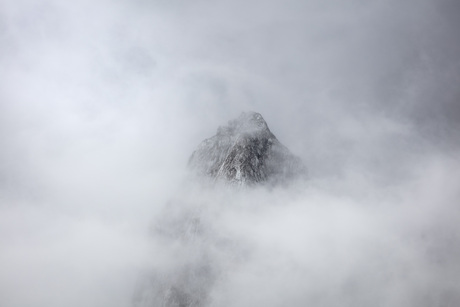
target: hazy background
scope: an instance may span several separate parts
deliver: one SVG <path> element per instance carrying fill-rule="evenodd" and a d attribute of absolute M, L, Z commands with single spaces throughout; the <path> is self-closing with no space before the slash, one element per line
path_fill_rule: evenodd
<path fill-rule="evenodd" d="M 376 306 L 457 306 L 460 301 L 460 244 L 459 231 L 460 165 L 459 156 L 460 134 L 460 2 L 453 0 L 320 1 L 316 0 L 259 1 L 103 0 L 77 2 L 8 0 L 0 2 L 0 306 L 129 306 L 139 274 L 161 262 L 164 255 L 148 236 L 148 227 L 167 200 L 180 191 L 188 158 L 199 142 L 215 133 L 217 127 L 247 110 L 260 111 L 279 140 L 305 161 L 312 181 L 308 189 L 248 195 L 241 204 L 267 203 L 267 210 L 224 211 L 216 223 L 235 237 L 245 237 L 254 255 L 218 288 L 215 301 L 232 306 L 302 306 L 307 303 L 324 306 Z"/>

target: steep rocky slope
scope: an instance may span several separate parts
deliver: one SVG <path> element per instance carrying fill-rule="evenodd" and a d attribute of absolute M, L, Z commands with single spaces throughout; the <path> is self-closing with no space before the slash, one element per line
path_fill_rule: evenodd
<path fill-rule="evenodd" d="M 251 185 L 259 183 L 269 183 L 273 184 L 284 183 L 292 179 L 306 175 L 306 168 L 300 159 L 292 154 L 285 146 L 281 144 L 269 128 L 262 116 L 257 112 L 243 113 L 236 119 L 229 122 L 227 126 L 219 127 L 216 135 L 203 141 L 192 155 L 189 161 L 189 167 L 198 173 L 214 179 L 241 185 Z"/>
<path fill-rule="evenodd" d="M 253 112 L 243 113 L 236 119 L 229 122 L 227 126 L 218 128 L 216 135 L 203 141 L 189 159 L 189 168 L 201 177 L 228 184 L 224 186 L 208 186 L 200 180 L 190 182 L 184 186 L 178 195 L 165 206 L 163 213 L 159 215 L 152 229 L 154 238 L 166 248 L 161 252 L 174 261 L 167 261 L 160 267 L 155 268 L 141 283 L 134 297 L 134 307 L 196 307 L 215 306 L 215 299 L 212 294 L 214 289 L 225 277 L 227 271 L 243 262 L 249 250 L 241 239 L 235 239 L 218 226 L 215 221 L 221 212 L 219 206 L 227 207 L 232 204 L 232 197 L 236 191 L 249 193 L 253 186 L 287 184 L 293 179 L 306 176 L 306 169 L 301 160 L 295 156 L 277 140 L 260 114 Z M 250 189 L 234 189 L 235 186 L 246 186 Z"/>

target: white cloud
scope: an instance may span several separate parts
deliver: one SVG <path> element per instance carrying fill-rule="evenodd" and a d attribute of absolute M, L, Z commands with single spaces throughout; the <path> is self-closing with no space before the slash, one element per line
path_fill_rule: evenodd
<path fill-rule="evenodd" d="M 218 233 L 230 236 L 243 251 L 244 259 L 235 262 L 219 249 L 211 251 L 219 265 L 231 265 L 225 278 L 211 290 L 214 299 L 225 306 L 286 305 L 369 305 L 377 300 L 385 306 L 452 304 L 458 301 L 458 216 L 454 201 L 458 198 L 458 142 L 454 137 L 458 127 L 458 67 L 457 6 L 451 1 L 331 1 L 214 1 L 68 1 L 3 1 L 0 18 L 0 248 L 0 306 L 125 306 L 131 301 L 138 275 L 168 264 L 169 249 L 161 250 L 162 244 L 147 236 L 147 230 L 170 198 L 190 197 L 191 203 L 209 203 L 209 223 Z M 182 192 L 186 162 L 194 147 L 222 124 L 249 109 L 262 113 L 274 134 L 307 164 L 311 177 L 309 186 L 274 192 L 253 191 L 225 200 L 228 195 L 218 190 L 206 199 L 200 191 Z M 219 211 L 221 202 L 230 206 Z"/>

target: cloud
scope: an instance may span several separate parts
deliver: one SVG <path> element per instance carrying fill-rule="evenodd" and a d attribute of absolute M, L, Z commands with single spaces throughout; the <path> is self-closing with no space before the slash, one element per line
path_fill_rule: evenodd
<path fill-rule="evenodd" d="M 0 208 L 1 223 L 0 300 L 1 306 L 113 306 L 130 304 L 138 276 L 162 267 L 166 271 L 176 264 L 168 256 L 187 249 L 148 235 L 152 220 L 160 219 L 169 200 L 188 198 L 192 205 L 207 203 L 204 217 L 218 236 L 227 236 L 238 246 L 226 253 L 205 240 L 204 248 L 224 271 L 210 291 L 213 299 L 223 306 L 287 305 L 367 305 L 378 300 L 384 306 L 452 304 L 458 301 L 458 216 L 454 201 L 458 198 L 458 85 L 459 76 L 458 4 L 452 0 L 394 1 L 239 1 L 70 1 L 3 1 L 0 16 Z M 219 189 L 201 194 L 201 189 L 185 192 L 185 167 L 189 156 L 200 141 L 214 134 L 217 127 L 247 110 L 260 111 L 279 140 L 304 160 L 312 176 L 308 186 L 270 192 L 260 190 L 230 196 Z"/>

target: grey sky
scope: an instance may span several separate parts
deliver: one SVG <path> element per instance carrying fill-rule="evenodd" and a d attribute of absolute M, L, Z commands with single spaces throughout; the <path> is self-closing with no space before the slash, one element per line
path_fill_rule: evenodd
<path fill-rule="evenodd" d="M 138 272 L 150 265 L 152 247 L 145 234 L 151 220 L 182 183 L 188 157 L 200 141 L 214 134 L 218 126 L 247 110 L 260 111 L 279 140 L 305 161 L 317 191 L 303 196 L 310 201 L 333 202 L 333 208 L 358 202 L 343 225 L 369 218 L 379 221 L 377 214 L 361 211 L 362 201 L 370 195 L 374 204 L 391 203 L 391 198 L 406 211 L 383 214 L 391 223 L 409 224 L 407 232 L 421 233 L 426 225 L 442 225 L 447 218 L 445 233 L 452 234 L 459 216 L 451 205 L 458 198 L 460 94 L 460 6 L 456 0 L 290 1 L 159 1 L 49 1 L 5 0 L 0 5 L 0 271 L 0 306 L 63 306 L 78 293 L 85 293 L 73 303 L 77 306 L 126 306 Z M 292 210 L 282 213 L 280 222 L 269 215 L 258 217 L 263 229 L 273 223 L 288 224 Z M 344 234 L 346 240 L 330 246 L 355 246 L 362 230 L 356 229 Z M 416 215 L 409 204 L 422 190 L 424 209 Z M 334 223 L 335 217 L 320 209 L 316 215 Z M 283 238 L 291 237 L 294 230 L 280 233 L 278 241 L 283 251 Z M 248 229 L 248 237 L 264 239 L 257 229 Z M 406 230 L 388 235 L 383 231 L 382 238 L 399 237 Z M 458 269 L 458 264 L 449 258 L 445 267 Z M 458 237 L 453 236 L 453 254 L 457 255 Z M 120 256 L 108 265 L 102 265 L 115 254 Z M 304 255 L 303 251 L 292 249 L 293 256 Z M 240 306 L 250 302 L 241 296 Z M 106 285 L 99 292 L 96 288 L 99 283 Z M 409 251 L 418 255 L 418 246 Z M 299 226 L 308 234 L 313 230 Z M 313 241 L 320 245 L 321 235 Z M 416 269 L 429 266 L 422 262 Z M 114 291 L 119 297 L 107 297 Z"/>

